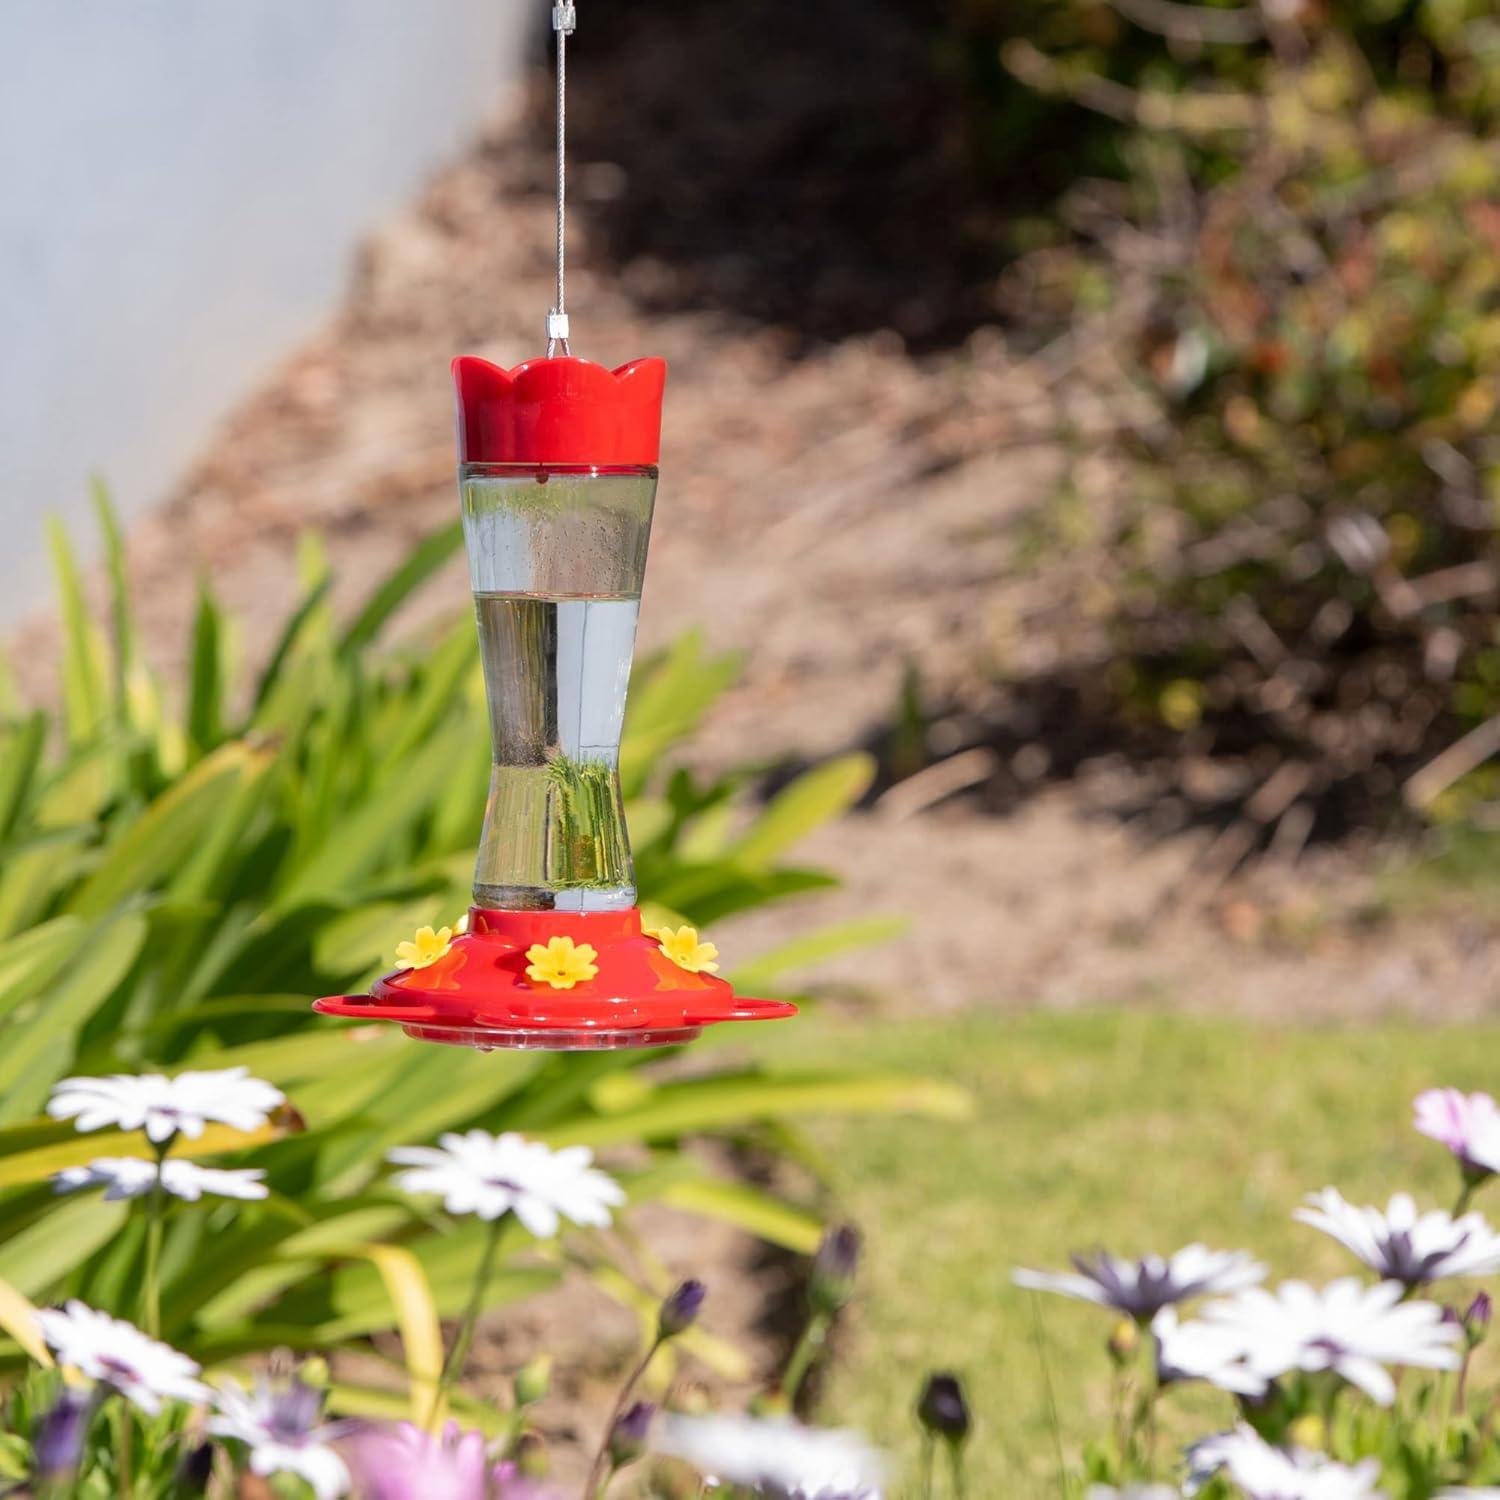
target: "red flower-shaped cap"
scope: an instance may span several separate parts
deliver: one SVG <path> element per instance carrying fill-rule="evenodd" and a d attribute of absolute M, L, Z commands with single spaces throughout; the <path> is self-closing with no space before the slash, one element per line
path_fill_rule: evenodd
<path fill-rule="evenodd" d="M 428 966 L 391 973 L 376 981 L 368 995 L 326 997 L 314 1003 L 323 1015 L 398 1022 L 413 1038 L 486 1048 L 513 1047 L 573 1050 L 673 1045 L 693 1039 L 706 1026 L 724 1022 L 782 1018 L 796 1013 L 789 1002 L 741 997 L 717 975 L 683 969 L 667 955 L 658 939 L 642 930 L 639 908 L 599 913 L 521 912 L 472 907 L 468 927 Z M 561 936 L 588 947 L 589 976 L 560 987 L 529 973 L 529 950 Z"/>
<path fill-rule="evenodd" d="M 590 360 L 569 356 L 528 360 L 509 371 L 476 356 L 459 356 L 452 364 L 458 399 L 458 443 L 461 463 L 526 463 L 634 467 L 654 466 L 658 460 L 666 362 L 654 357 L 635 359 L 612 371 Z"/>

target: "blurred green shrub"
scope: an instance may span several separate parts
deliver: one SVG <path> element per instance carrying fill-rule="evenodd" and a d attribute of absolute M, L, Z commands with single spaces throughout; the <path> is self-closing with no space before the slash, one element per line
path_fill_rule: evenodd
<path fill-rule="evenodd" d="M 237 693 L 227 663 L 231 625 L 204 586 L 196 613 L 179 717 L 141 653 L 114 519 L 102 499 L 113 645 L 89 614 L 85 584 L 62 531 L 52 536 L 63 601 L 65 710 L 60 744 L 45 712 L 0 705 L 0 1280 L 36 1302 L 71 1296 L 131 1316 L 144 1253 L 140 1216 L 94 1195 L 56 1198 L 48 1179 L 64 1166 L 141 1150 L 141 1139 L 37 1118 L 53 1084 L 65 1074 L 241 1066 L 284 1089 L 300 1117 L 250 1140 L 218 1128 L 183 1146 L 192 1156 L 231 1153 L 266 1170 L 273 1195 L 265 1204 L 225 1204 L 170 1218 L 162 1255 L 164 1336 L 209 1363 L 278 1344 L 326 1348 L 394 1325 L 393 1291 L 425 1276 L 440 1314 L 455 1315 L 483 1245 L 483 1224 L 440 1235 L 424 1213 L 380 1184 L 386 1149 L 455 1129 L 518 1129 L 546 1142 L 635 1147 L 621 1178 L 631 1194 L 724 1218 L 783 1246 L 810 1252 L 821 1230 L 816 1213 L 711 1173 L 680 1147 L 686 1138 L 716 1131 L 792 1145 L 796 1116 L 832 1111 L 962 1111 L 960 1094 L 919 1078 L 715 1065 L 661 1078 L 650 1066 L 662 1053 L 482 1053 L 406 1041 L 395 1028 L 333 1024 L 310 1013 L 311 996 L 364 987 L 417 925 L 451 919 L 466 906 L 488 768 L 487 725 L 474 629 L 467 617 L 420 645 L 383 651 L 376 640 L 388 619 L 462 544 L 456 526 L 428 538 L 342 631 L 327 606 L 329 576 L 316 543 L 303 548 L 304 597 L 249 695 Z M 738 776 L 701 785 L 668 758 L 734 676 L 736 664 L 688 637 L 638 671 L 622 773 L 646 892 L 659 909 L 706 922 L 833 882 L 784 861 L 796 840 L 858 799 L 871 771 L 861 757 L 816 768 L 752 816 L 735 800 Z M 761 984 L 838 946 L 872 940 L 890 927 L 867 923 L 760 956 L 751 967 Z M 653 1315 L 662 1287 L 638 1287 L 600 1242 L 572 1250 L 611 1293 Z M 522 1295 L 562 1274 L 559 1254 L 535 1246 L 494 1280 L 494 1301 Z M 698 1351 L 733 1368 L 737 1355 L 702 1339 Z M 508 1229 L 507 1249 L 529 1248 L 525 1235 Z"/>
<path fill-rule="evenodd" d="M 1497 526 L 1500 512 L 1500 154 L 1500 20 L 1487 0 L 1279 0 L 1247 5 L 1195 5 L 1172 0 L 1056 0 L 1039 7 L 966 0 L 953 11 L 967 49 L 996 63 L 971 112 L 1003 135 L 1022 99 L 1075 156 L 1066 192 L 1011 274 L 1010 310 L 1037 334 L 1037 365 L 1057 387 L 1091 388 L 1106 419 L 1061 422 L 1079 457 L 1104 455 L 1092 479 L 1074 465 L 1053 540 L 1062 547 L 1080 495 L 1091 520 L 1090 614 L 1108 621 L 1115 709 L 1214 753 L 1269 747 L 1262 776 L 1288 758 L 1303 766 L 1309 797 L 1354 782 L 1379 795 L 1462 731 L 1500 711 Z M 1407 788 L 1414 804 L 1439 809 L 1454 778 L 1482 758 L 1478 742 Z"/>

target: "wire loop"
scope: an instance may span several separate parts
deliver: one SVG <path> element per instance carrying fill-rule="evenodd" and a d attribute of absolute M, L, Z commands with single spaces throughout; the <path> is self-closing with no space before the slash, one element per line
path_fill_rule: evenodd
<path fill-rule="evenodd" d="M 554 304 L 546 319 L 547 357 L 570 354 L 568 321 L 565 302 L 566 201 L 566 41 L 576 28 L 576 6 L 569 0 L 552 6 L 552 26 L 556 39 L 556 267 Z"/>

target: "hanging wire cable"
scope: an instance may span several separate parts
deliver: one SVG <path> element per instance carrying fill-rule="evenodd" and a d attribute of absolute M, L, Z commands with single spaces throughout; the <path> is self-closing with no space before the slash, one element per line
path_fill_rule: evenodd
<path fill-rule="evenodd" d="M 556 272 L 554 304 L 546 319 L 547 357 L 569 354 L 569 323 L 565 304 L 566 168 L 565 146 L 566 134 L 566 44 L 576 25 L 576 6 L 572 3 L 560 3 L 552 6 L 552 26 L 556 40 Z"/>

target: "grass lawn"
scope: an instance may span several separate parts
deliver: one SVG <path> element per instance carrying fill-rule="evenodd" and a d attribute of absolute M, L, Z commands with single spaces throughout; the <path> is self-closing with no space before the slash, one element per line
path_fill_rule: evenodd
<path fill-rule="evenodd" d="M 1433 1083 L 1500 1091 L 1500 1026 L 1450 1028 L 1386 1025 L 1355 1030 L 1267 1029 L 1226 1021 L 1121 1012 L 962 1017 L 879 1023 L 824 1015 L 772 1029 L 756 1043 L 778 1062 L 857 1063 L 936 1074 L 964 1083 L 979 1103 L 969 1124 L 860 1119 L 817 1125 L 813 1137 L 832 1162 L 840 1198 L 868 1236 L 868 1262 L 857 1310 L 826 1392 L 825 1419 L 856 1425 L 910 1457 L 917 1450 L 909 1411 L 923 1370 L 950 1366 L 965 1375 L 980 1425 L 969 1492 L 976 1497 L 1056 1496 L 1056 1453 L 1029 1296 L 1009 1284 L 1013 1265 L 1062 1266 L 1069 1250 L 1104 1245 L 1118 1252 L 1169 1251 L 1198 1238 L 1220 1248 L 1249 1247 L 1270 1261 L 1274 1276 L 1320 1280 L 1355 1268 L 1339 1246 L 1288 1218 L 1303 1193 L 1332 1183 L 1355 1201 L 1382 1202 L 1394 1189 L 1409 1189 L 1427 1206 L 1450 1206 L 1457 1180 L 1445 1152 L 1409 1128 L 1411 1097 Z M 1107 1426 L 1106 1312 L 1053 1297 L 1036 1298 L 1064 1448 L 1073 1464 L 1082 1439 Z M 1216 1398 L 1197 1392 L 1196 1433 L 1214 1419 Z"/>

